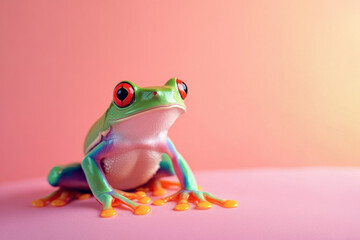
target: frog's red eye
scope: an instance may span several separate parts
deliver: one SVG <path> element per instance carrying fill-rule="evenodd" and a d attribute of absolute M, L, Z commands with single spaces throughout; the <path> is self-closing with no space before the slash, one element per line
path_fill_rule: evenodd
<path fill-rule="evenodd" d="M 116 105 L 121 108 L 125 107 L 131 104 L 134 98 L 134 89 L 131 84 L 130 84 L 126 82 L 120 82 L 115 88 L 113 94 L 113 98 Z"/>
<path fill-rule="evenodd" d="M 176 79 L 177 86 L 180 94 L 183 100 L 184 99 L 185 99 L 187 95 L 188 91 L 187 85 L 181 80 L 180 79 Z"/>

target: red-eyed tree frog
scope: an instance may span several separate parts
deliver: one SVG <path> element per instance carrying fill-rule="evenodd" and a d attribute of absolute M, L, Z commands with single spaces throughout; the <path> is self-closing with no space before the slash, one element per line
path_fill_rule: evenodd
<path fill-rule="evenodd" d="M 82 162 L 52 168 L 48 175 L 48 184 L 60 188 L 46 197 L 32 201 L 33 206 L 42 207 L 49 203 L 54 206 L 63 206 L 73 199 L 84 199 L 93 195 L 103 206 L 100 216 L 109 218 L 117 213 L 112 206 L 123 204 L 129 207 L 138 215 L 145 215 L 151 210 L 147 205 L 140 205 L 132 200 L 136 200 L 140 203 L 149 203 L 150 199 L 144 191 L 125 192 L 125 190 L 139 189 L 152 191 L 153 195 L 158 196 L 167 193 L 164 189 L 176 184 L 181 188 L 178 192 L 168 197 L 158 199 L 153 202 L 154 205 L 162 205 L 171 200 L 178 201 L 175 210 L 189 210 L 189 202 L 197 203 L 197 209 L 210 209 L 213 202 L 227 208 L 237 207 L 237 202 L 233 200 L 225 200 L 217 198 L 207 192 L 200 191 L 190 168 L 168 137 L 168 130 L 179 116 L 186 111 L 184 100 L 188 93 L 187 85 L 179 79 L 173 77 L 164 86 L 142 88 L 129 81 L 124 81 L 117 84 L 113 92 L 113 99 L 108 109 L 93 125 L 87 135 L 84 146 L 85 157 Z M 160 180 L 161 177 L 175 175 L 179 178 L 180 184 Z"/>

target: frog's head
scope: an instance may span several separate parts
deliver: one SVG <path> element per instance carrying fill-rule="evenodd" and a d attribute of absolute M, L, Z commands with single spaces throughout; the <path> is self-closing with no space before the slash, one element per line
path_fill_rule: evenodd
<path fill-rule="evenodd" d="M 117 123 L 124 122 L 130 119 L 138 118 L 138 116 L 142 116 L 141 121 L 148 121 L 146 122 L 141 122 L 142 125 L 153 123 L 158 124 L 159 120 L 163 122 L 161 124 L 167 123 L 165 127 L 169 128 L 180 114 L 186 111 L 184 100 L 186 98 L 188 90 L 186 84 L 178 78 L 171 78 L 164 86 L 154 87 L 148 87 L 142 88 L 129 81 L 122 81 L 115 86 L 113 93 L 113 100 L 110 105 L 106 114 L 106 122 L 112 126 Z"/>

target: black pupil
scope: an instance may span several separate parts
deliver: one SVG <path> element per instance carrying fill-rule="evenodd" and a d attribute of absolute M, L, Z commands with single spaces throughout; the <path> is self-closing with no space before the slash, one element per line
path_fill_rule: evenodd
<path fill-rule="evenodd" d="M 182 85 L 185 92 L 187 95 L 188 92 L 186 84 L 182 82 Z"/>
<path fill-rule="evenodd" d="M 126 99 L 128 95 L 128 91 L 123 87 L 121 87 L 117 92 L 117 98 L 122 102 Z"/>

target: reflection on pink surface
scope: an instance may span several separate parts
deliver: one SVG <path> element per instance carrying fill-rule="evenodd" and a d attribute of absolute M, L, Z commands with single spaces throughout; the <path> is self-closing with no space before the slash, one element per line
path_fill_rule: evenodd
<path fill-rule="evenodd" d="M 360 169 L 325 168 L 321 169 L 232 171 L 224 172 L 196 172 L 200 184 L 204 189 L 219 197 L 236 199 L 239 203 L 239 207 L 235 209 L 225 209 L 215 205 L 213 209 L 203 211 L 191 209 L 186 212 L 176 212 L 171 210 L 175 203 L 170 203 L 161 207 L 151 206 L 152 211 L 147 216 L 137 216 L 124 209 L 118 209 L 118 216 L 108 219 L 99 218 L 100 206 L 94 199 L 73 202 L 69 205 L 62 208 L 47 207 L 40 209 L 31 207 L 31 200 L 48 193 L 52 190 L 43 179 L 5 184 L 0 185 L 1 198 L 0 203 L 0 231 L 2 239 L 25 239 L 30 237 L 34 239 L 117 239 L 221 239 L 272 240 L 360 240 Z"/>

